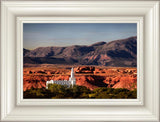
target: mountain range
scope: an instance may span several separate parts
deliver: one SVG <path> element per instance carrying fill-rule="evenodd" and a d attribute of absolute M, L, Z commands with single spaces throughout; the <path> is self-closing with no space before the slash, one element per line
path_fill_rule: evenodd
<path fill-rule="evenodd" d="M 23 49 L 23 61 L 25 65 L 25 63 L 34 64 L 69 64 L 74 65 L 72 64 L 83 65 L 101 65 L 105 66 L 124 67 L 136 67 L 137 65 L 137 37 L 135 36 L 136 37 L 131 37 L 129 38 L 111 41 L 107 43 L 108 42 L 101 42 L 95 43 L 91 45 L 77 45 L 62 47 L 53 46 L 47 47 L 39 47 L 33 50 Z"/>

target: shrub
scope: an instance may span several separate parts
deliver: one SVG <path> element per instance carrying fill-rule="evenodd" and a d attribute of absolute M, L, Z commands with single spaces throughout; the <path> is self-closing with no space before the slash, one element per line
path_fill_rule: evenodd
<path fill-rule="evenodd" d="M 97 88 L 92 91 L 84 86 L 80 86 L 76 85 L 68 87 L 68 86 L 56 84 L 51 84 L 48 89 L 42 88 L 32 88 L 29 90 L 24 91 L 24 98 L 54 98 L 52 99 L 61 98 L 84 98 L 82 99 L 87 98 L 94 99 L 92 98 L 103 99 L 118 99 L 122 98 L 129 99 L 136 99 L 137 97 L 137 89 L 135 89 L 132 91 L 125 89 L 120 88 L 116 89 L 111 88 L 101 87 Z"/>

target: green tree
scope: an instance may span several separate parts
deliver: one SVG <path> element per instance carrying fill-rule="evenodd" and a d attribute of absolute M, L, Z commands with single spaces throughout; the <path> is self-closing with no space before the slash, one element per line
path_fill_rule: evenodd
<path fill-rule="evenodd" d="M 80 86 L 76 85 L 68 87 L 69 86 L 55 84 L 51 84 L 48 89 L 42 88 L 33 88 L 33 87 L 29 90 L 24 91 L 24 98 L 51 98 L 55 99 L 60 98 L 81 98 L 83 99 L 88 98 L 95 99 L 93 98 L 102 99 L 118 99 L 122 98 L 127 99 L 136 99 L 137 97 L 137 89 L 132 90 L 132 91 L 125 89 L 120 88 L 116 89 L 111 88 L 101 87 L 97 88 L 92 91 L 84 86 Z"/>

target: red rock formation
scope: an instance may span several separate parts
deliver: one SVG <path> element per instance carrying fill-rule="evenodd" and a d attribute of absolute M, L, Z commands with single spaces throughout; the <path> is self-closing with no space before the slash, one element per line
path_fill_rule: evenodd
<path fill-rule="evenodd" d="M 76 84 L 81 86 L 85 86 L 90 89 L 92 90 L 99 87 L 118 88 L 126 88 L 130 90 L 132 90 L 135 88 L 137 88 L 137 74 L 136 76 L 137 71 L 136 68 L 113 68 L 97 67 L 81 66 L 83 67 L 79 67 L 75 68 L 75 72 L 82 72 L 79 74 L 80 73 L 75 73 L 76 80 Z M 33 67 L 34 68 L 24 68 L 23 85 L 23 90 L 25 91 L 33 87 L 36 88 L 41 88 L 46 87 L 46 81 L 51 80 L 69 80 L 70 74 L 70 69 L 61 68 L 57 69 L 45 69 L 47 68 L 42 69 L 44 70 Z M 85 73 L 89 71 L 94 72 L 91 74 Z"/>
<path fill-rule="evenodd" d="M 125 88 L 129 90 L 133 90 L 133 89 L 137 88 L 137 78 L 133 77 L 121 77 L 119 82 L 115 84 L 112 88 Z"/>
<path fill-rule="evenodd" d="M 80 66 L 82 67 L 77 67 L 75 72 L 78 73 L 93 73 L 93 72 L 95 69 L 95 67 L 89 66 Z"/>

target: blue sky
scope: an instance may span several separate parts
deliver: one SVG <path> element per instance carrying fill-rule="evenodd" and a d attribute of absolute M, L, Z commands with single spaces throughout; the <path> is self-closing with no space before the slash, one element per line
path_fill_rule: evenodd
<path fill-rule="evenodd" d="M 97 42 L 103 41 L 107 42 L 119 39 L 127 38 L 133 36 L 137 36 L 137 24 L 135 23 L 24 23 L 23 26 L 23 44 L 24 48 L 29 49 L 34 49 L 38 47 L 55 46 L 61 46 L 80 45 L 90 45 Z"/>

